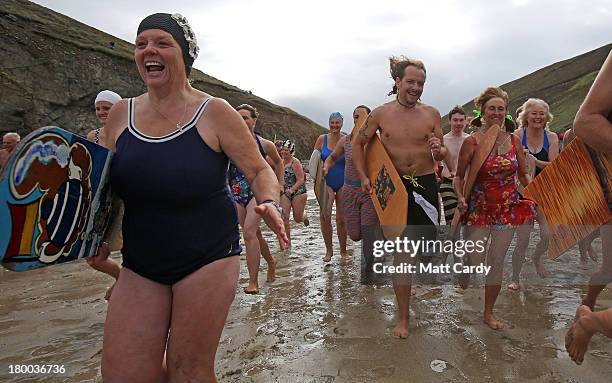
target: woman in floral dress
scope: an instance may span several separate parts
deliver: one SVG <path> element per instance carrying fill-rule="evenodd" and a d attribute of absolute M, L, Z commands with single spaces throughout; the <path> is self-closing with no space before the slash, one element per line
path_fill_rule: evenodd
<path fill-rule="evenodd" d="M 493 315 L 493 308 L 501 287 L 504 259 L 516 227 L 532 221 L 536 214 L 536 205 L 533 201 L 520 199 L 515 178 L 516 174 L 524 187 L 530 181 L 521 144 L 512 133 L 515 125 L 507 115 L 508 98 L 507 93 L 499 88 L 487 88 L 475 101 L 476 107 L 481 110 L 472 122 L 472 126 L 481 127 L 469 138 L 465 139 L 460 151 L 454 186 L 458 196 L 458 207 L 463 216 L 462 221 L 467 227 L 466 236 L 468 240 L 486 242 L 491 239 L 486 258 L 484 252 L 473 252 L 467 255 L 465 263 L 469 265 L 477 265 L 485 261 L 491 268 L 486 277 L 485 288 L 485 304 L 483 318 L 485 323 L 494 329 L 508 328 L 508 324 L 498 320 Z M 468 286 L 470 274 L 463 274 L 460 282 L 463 288 Z M 469 165 L 470 175 L 465 174 Z"/>

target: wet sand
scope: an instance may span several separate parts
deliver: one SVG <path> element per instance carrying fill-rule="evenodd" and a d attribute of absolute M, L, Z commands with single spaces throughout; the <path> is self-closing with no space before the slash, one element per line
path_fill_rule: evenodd
<path fill-rule="evenodd" d="M 348 264 L 341 264 L 338 250 L 330 265 L 323 265 L 324 245 L 320 234 L 316 202 L 310 192 L 308 207 L 311 227 L 293 224 L 293 249 L 281 255 L 269 232 L 265 234 L 279 263 L 276 282 L 265 283 L 265 263 L 262 259 L 259 296 L 241 293 L 248 280 L 243 254 L 239 287 L 222 337 L 217 356 L 217 373 L 221 382 L 582 382 L 609 382 L 612 375 L 612 341 L 600 335 L 594 336 L 582 366 L 575 366 L 564 349 L 564 336 L 584 293 L 585 270 L 580 269 L 576 247 L 556 261 L 546 261 L 546 267 L 559 278 L 541 281 L 535 274 L 533 264 L 528 261 L 523 268 L 521 292 L 508 292 L 505 287 L 510 270 L 510 253 L 506 258 L 505 281 L 494 312 L 515 327 L 495 332 L 481 322 L 484 294 L 483 288 L 458 289 L 453 286 L 419 286 L 411 305 L 410 337 L 406 340 L 393 339 L 389 334 L 395 323 L 395 304 L 392 286 L 365 286 L 360 284 L 359 244 L 348 242 L 354 256 Z M 112 279 L 90 269 L 83 261 L 19 274 L 0 269 L 0 382 L 100 382 L 99 368 L 106 303 L 102 298 Z M 9 364 L 63 364 L 67 371 L 63 376 L 41 375 L 9 375 Z M 598 309 L 612 307 L 612 294 L 608 288 L 600 295 Z M 598 239 L 593 245 L 601 255 L 601 243 Z M 592 262 L 588 274 L 596 269 Z"/>

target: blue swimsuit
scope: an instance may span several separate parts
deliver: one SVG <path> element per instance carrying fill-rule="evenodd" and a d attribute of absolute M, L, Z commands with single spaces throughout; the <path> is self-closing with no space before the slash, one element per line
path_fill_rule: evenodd
<path fill-rule="evenodd" d="M 209 99 L 202 103 L 191 120 L 181 129 L 161 137 L 147 136 L 137 129 L 135 124 L 134 99 L 128 99 L 128 126 L 117 139 L 116 151 L 111 168 L 111 180 L 113 189 L 125 203 L 125 211 L 123 219 L 123 266 L 144 277 L 159 283 L 171 285 L 205 265 L 220 259 L 240 253 L 238 222 L 235 205 L 227 185 L 228 158 L 224 153 L 212 150 L 201 137 L 195 125 L 203 113 Z"/>
<path fill-rule="evenodd" d="M 344 177 L 345 159 L 343 153 L 342 157 L 338 158 L 335 162 L 333 167 L 328 171 L 326 178 L 326 183 L 336 192 L 343 186 L 344 182 Z M 333 152 L 333 149 L 329 149 L 327 145 L 327 140 L 328 134 L 324 135 L 324 140 L 323 145 L 321 151 L 321 158 L 324 162 L 328 156 Z"/>

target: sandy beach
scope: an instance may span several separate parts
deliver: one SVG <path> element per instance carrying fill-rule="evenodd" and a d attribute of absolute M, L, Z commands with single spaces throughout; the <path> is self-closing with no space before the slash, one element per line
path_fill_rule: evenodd
<path fill-rule="evenodd" d="M 612 375 L 612 341 L 600 335 L 594 336 L 582 366 L 575 366 L 564 349 L 564 336 L 583 295 L 588 274 L 597 269 L 592 261 L 588 269 L 580 268 L 576 247 L 555 261 L 547 260 L 545 265 L 555 277 L 543 281 L 537 277 L 532 263 L 528 261 L 523 268 L 522 290 L 510 293 L 505 287 L 511 268 L 507 255 L 504 285 L 495 308 L 496 315 L 514 325 L 513 329 L 493 331 L 481 322 L 484 294 L 483 288 L 460 289 L 453 286 L 417 286 L 411 306 L 410 336 L 407 340 L 393 339 L 390 334 L 395 318 L 394 294 L 391 286 L 366 286 L 360 284 L 360 245 L 349 242 L 353 257 L 347 264 L 341 264 L 338 250 L 330 264 L 323 264 L 324 247 L 319 228 L 317 204 L 309 191 L 308 211 L 311 223 L 310 227 L 294 224 L 292 232 L 293 249 L 281 254 L 269 231 L 265 234 L 279 263 L 276 282 L 265 283 L 265 263 L 262 259 L 260 295 L 246 295 L 242 291 L 248 280 L 243 253 L 239 287 L 217 352 L 217 375 L 222 382 L 609 382 Z M 106 302 L 103 297 L 112 279 L 90 269 L 83 261 L 19 274 L 0 269 L 0 380 L 4 382 L 100 382 L 99 370 Z M 9 366 L 14 364 L 63 365 L 66 371 L 63 375 L 10 374 Z M 612 307 L 612 293 L 607 289 L 600 295 L 598 309 Z M 601 255 L 601 240 L 595 240 L 594 247 Z"/>

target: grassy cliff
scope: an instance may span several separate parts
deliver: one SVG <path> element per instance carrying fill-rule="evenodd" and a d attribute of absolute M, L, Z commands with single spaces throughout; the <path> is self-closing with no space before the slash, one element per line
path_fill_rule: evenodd
<path fill-rule="evenodd" d="M 551 131 L 562 132 L 571 127 L 576 113 L 584 99 L 600 68 L 612 48 L 612 44 L 608 44 L 597 49 L 563 61 L 552 64 L 511 82 L 501 85 L 501 88 L 508 92 L 510 99 L 510 111 L 514 116 L 514 111 L 529 98 L 533 97 L 545 100 L 550 106 L 554 119 L 550 126 Z M 474 107 L 473 100 L 462 105 L 469 115 Z M 447 133 L 449 129 L 448 119 L 446 115 L 443 119 L 443 128 Z"/>

